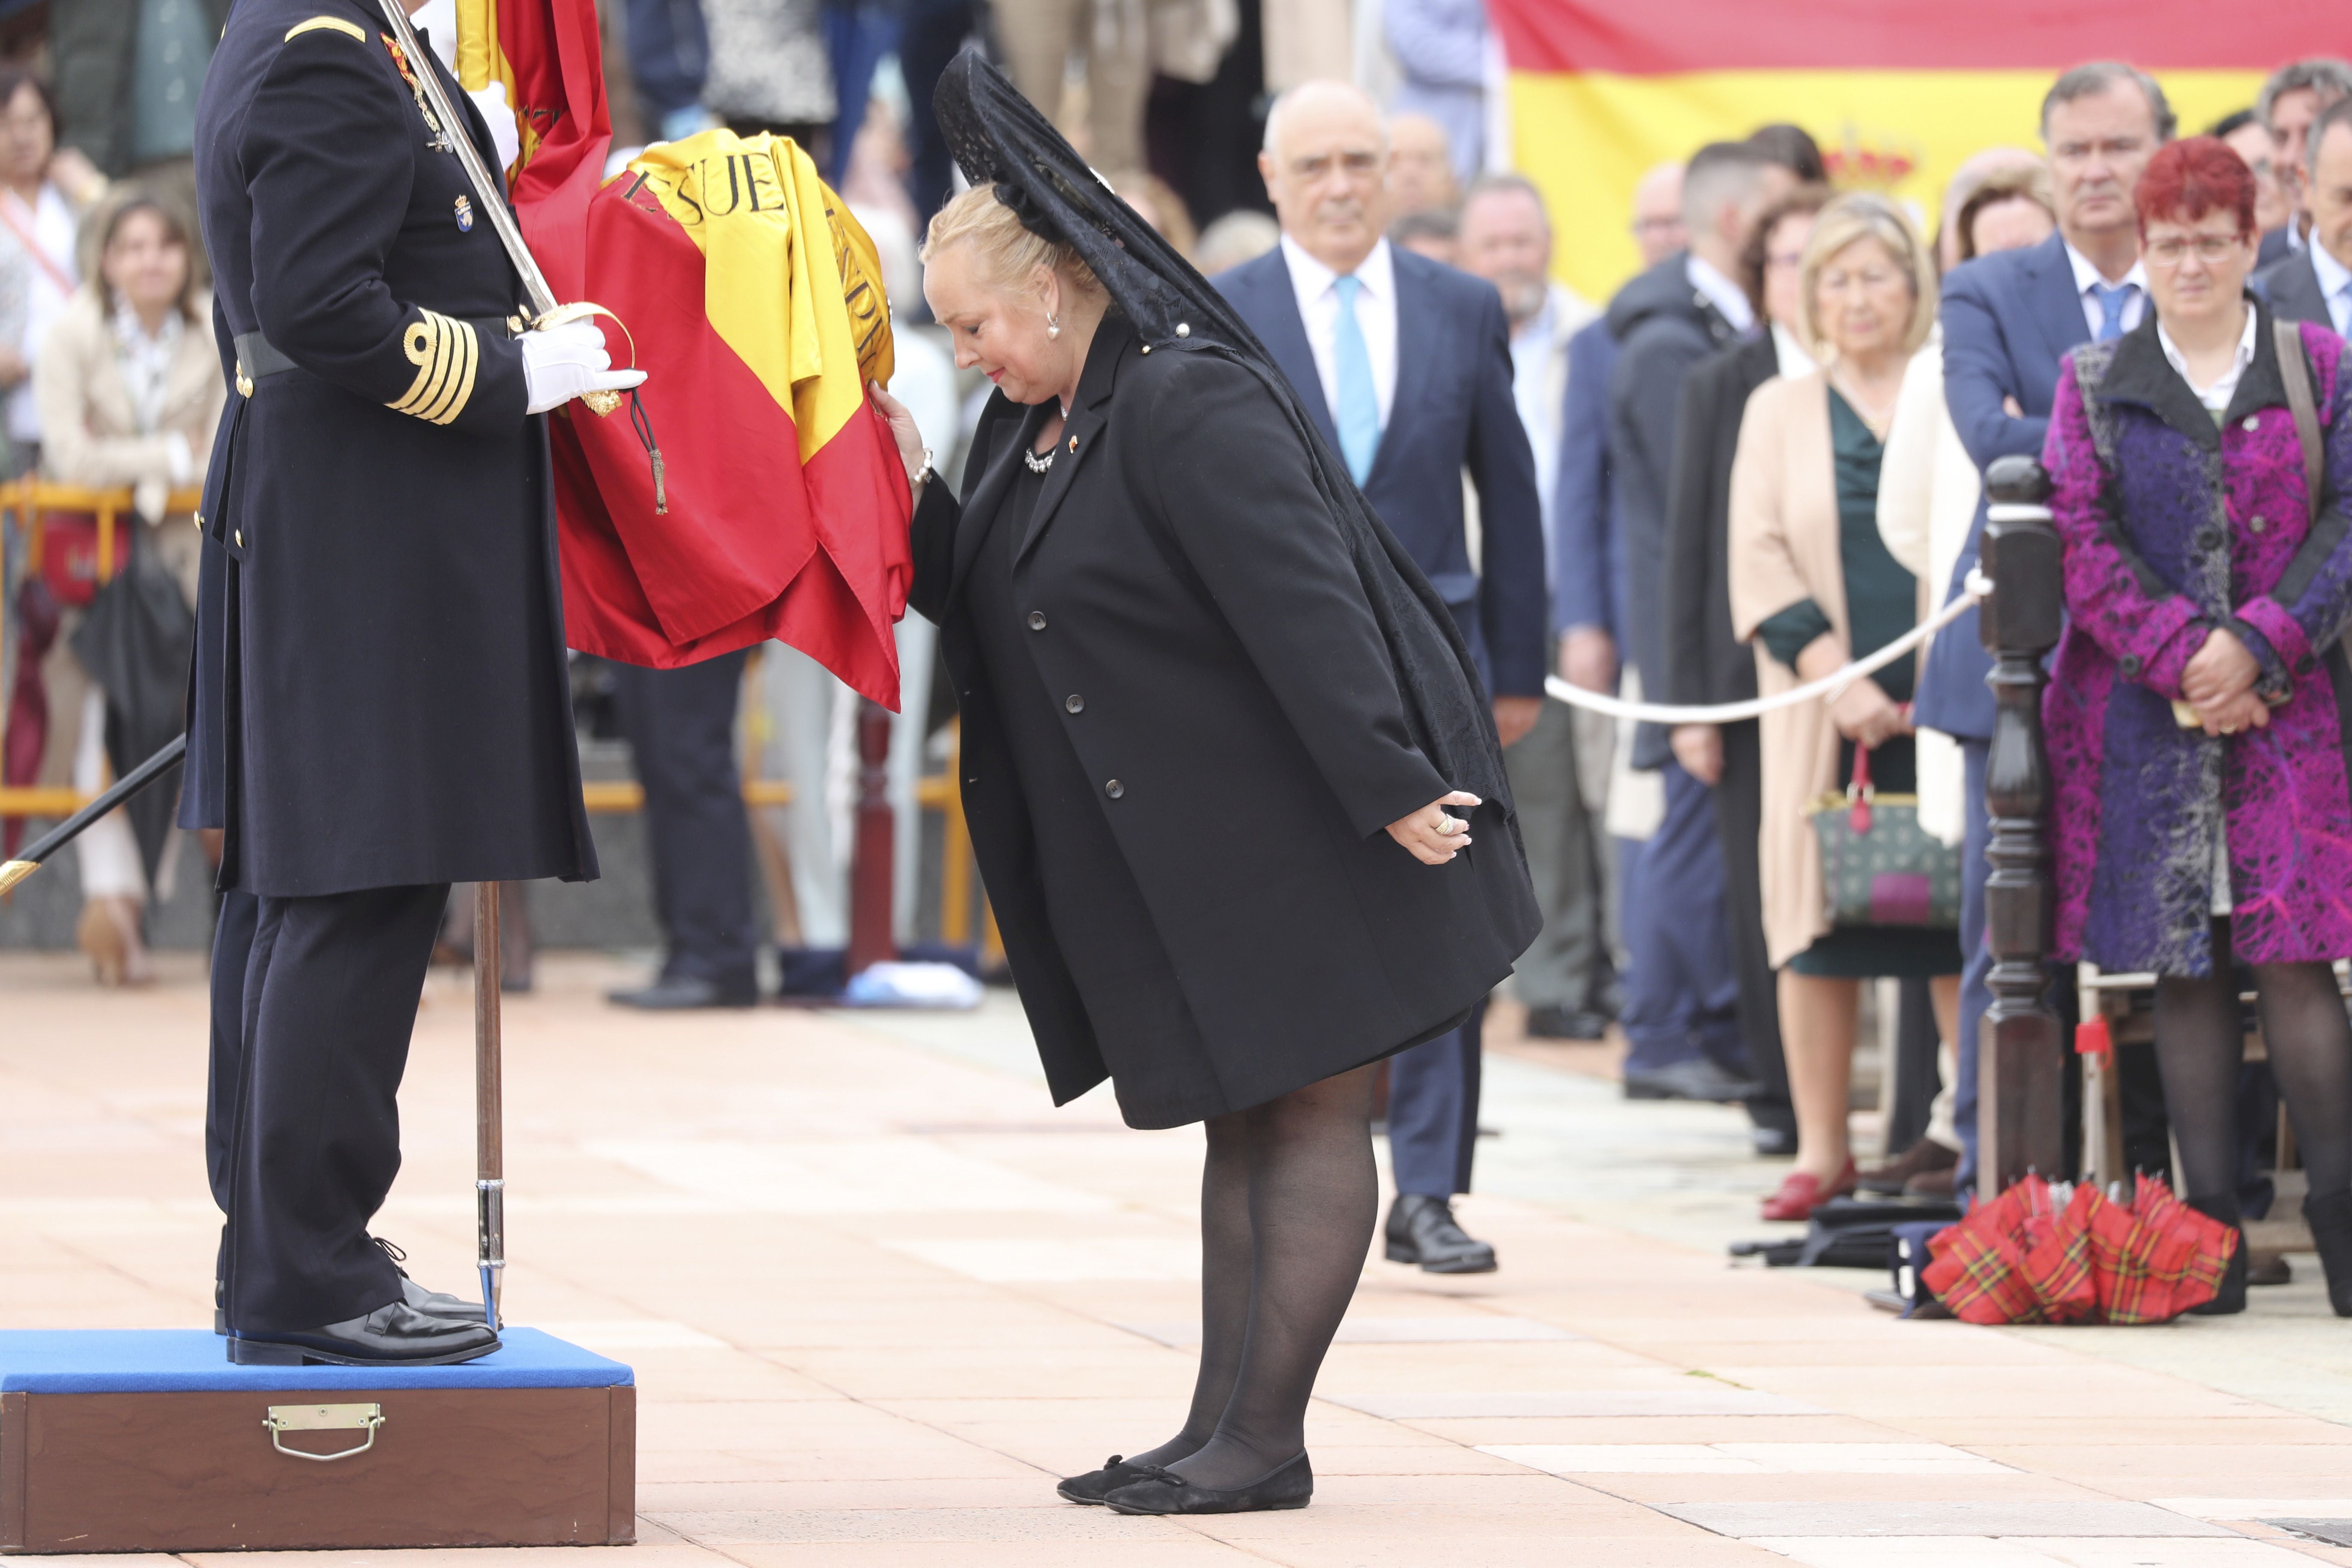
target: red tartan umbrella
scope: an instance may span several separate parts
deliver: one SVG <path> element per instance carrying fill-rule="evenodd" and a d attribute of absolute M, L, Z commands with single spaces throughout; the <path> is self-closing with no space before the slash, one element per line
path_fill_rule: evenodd
<path fill-rule="evenodd" d="M 1979 1324 L 2096 1321 L 2118 1325 L 2166 1322 L 2213 1297 L 2237 1243 L 2237 1232 L 2183 1205 L 2161 1181 L 2141 1175 L 2129 1205 L 2110 1200 L 2091 1184 L 2058 1189 L 2031 1174 L 1931 1239 L 1932 1259 L 1921 1280 L 1957 1318 Z"/>

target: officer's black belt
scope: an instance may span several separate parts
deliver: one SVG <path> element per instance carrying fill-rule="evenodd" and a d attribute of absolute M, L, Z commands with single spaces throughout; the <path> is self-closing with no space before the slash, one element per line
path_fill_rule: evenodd
<path fill-rule="evenodd" d="M 237 335 L 234 341 L 240 376 L 247 384 L 239 388 L 249 395 L 249 385 L 270 376 L 296 369 L 296 363 L 273 346 L 262 332 L 257 331 Z"/>

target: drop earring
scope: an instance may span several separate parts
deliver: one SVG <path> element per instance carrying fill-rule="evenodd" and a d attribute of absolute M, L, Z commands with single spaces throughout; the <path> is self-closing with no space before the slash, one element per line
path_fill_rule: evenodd
<path fill-rule="evenodd" d="M 1050 313 L 1047 317 L 1047 334 L 1050 340 L 1058 338 L 1060 330 L 1057 318 Z"/>

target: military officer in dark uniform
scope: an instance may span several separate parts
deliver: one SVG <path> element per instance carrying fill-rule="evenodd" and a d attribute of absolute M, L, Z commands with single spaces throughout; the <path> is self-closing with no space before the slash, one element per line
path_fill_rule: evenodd
<path fill-rule="evenodd" d="M 205 236 L 216 278 L 215 328 L 232 394 L 209 468 L 184 826 L 226 828 L 226 907 L 214 958 L 214 1066 L 207 1135 L 215 1194 L 226 1214 L 220 1291 L 231 1361 L 415 1364 L 465 1361 L 497 1347 L 478 1308 L 413 1285 L 367 1229 L 400 1164 L 396 1099 L 426 965 L 449 882 L 595 877 L 571 726 L 544 412 L 591 388 L 632 386 L 640 375 L 610 370 L 601 333 L 584 322 L 525 333 L 521 287 L 450 140 L 467 135 L 496 168 L 488 126 L 429 49 L 406 53 L 367 0 L 240 0 L 214 56 L 198 107 L 194 153 Z M 417 72 L 436 71 L 464 122 L 446 125 L 428 108 Z"/>

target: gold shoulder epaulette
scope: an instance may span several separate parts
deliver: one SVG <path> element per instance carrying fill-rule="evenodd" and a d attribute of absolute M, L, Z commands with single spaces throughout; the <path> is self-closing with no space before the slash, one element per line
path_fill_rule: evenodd
<path fill-rule="evenodd" d="M 283 41 L 289 42 L 299 36 L 316 30 L 331 30 L 344 33 L 355 40 L 365 43 L 367 35 L 359 26 L 344 18 L 323 15 L 310 18 L 295 26 L 287 32 Z"/>
<path fill-rule="evenodd" d="M 473 324 L 423 309 L 420 321 L 410 324 L 403 333 L 403 347 L 411 363 L 418 367 L 415 381 L 402 398 L 387 405 L 396 411 L 446 426 L 460 415 L 471 396 L 478 363 L 478 343 Z"/>

